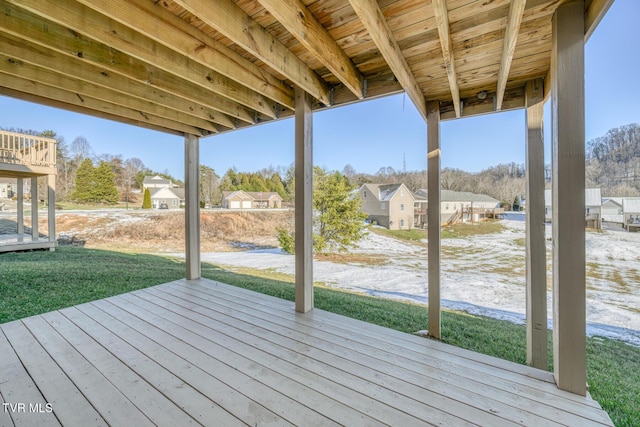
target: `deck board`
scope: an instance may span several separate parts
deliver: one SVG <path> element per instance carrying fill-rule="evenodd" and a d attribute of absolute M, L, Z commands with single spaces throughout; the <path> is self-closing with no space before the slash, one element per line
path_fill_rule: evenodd
<path fill-rule="evenodd" d="M 0 399 L 9 402 L 30 402 L 51 403 L 54 413 L 0 413 L 0 425 L 261 425 L 493 425 L 612 425 L 608 416 L 593 400 L 557 390 L 549 373 L 318 310 L 305 315 L 293 312 L 293 303 L 209 280 L 178 281 L 0 325 L 0 361 Z"/>

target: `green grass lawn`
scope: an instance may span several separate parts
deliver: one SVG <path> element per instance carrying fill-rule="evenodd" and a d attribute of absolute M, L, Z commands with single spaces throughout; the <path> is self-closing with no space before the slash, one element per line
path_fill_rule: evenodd
<path fill-rule="evenodd" d="M 53 253 L 47 251 L 0 254 L 0 323 L 162 283 L 184 277 L 184 265 L 182 261 L 160 256 L 121 253 L 72 247 L 61 247 Z M 638 426 L 640 421 L 640 349 L 617 341 L 595 337 L 587 340 L 588 380 L 593 398 L 599 401 L 617 426 Z M 442 317 L 443 342 L 520 363 L 525 362 L 525 327 L 508 322 L 456 312 L 444 311 Z M 428 316 L 426 307 L 338 291 L 318 286 L 315 292 L 315 304 L 318 308 L 410 333 L 426 328 Z M 289 300 L 294 300 L 293 278 L 288 275 L 266 271 L 247 269 L 227 270 L 213 265 L 203 264 L 202 272 L 205 277 Z"/>
<path fill-rule="evenodd" d="M 499 221 L 492 220 L 488 220 L 478 223 L 470 224 L 466 223 L 462 223 L 451 226 L 443 226 L 441 229 L 441 238 L 445 239 L 452 238 L 463 238 L 472 236 L 498 233 L 502 232 L 505 228 Z M 370 231 L 380 235 L 406 241 L 414 242 L 418 242 L 429 237 L 426 229 L 391 230 L 381 227 L 369 227 Z"/>

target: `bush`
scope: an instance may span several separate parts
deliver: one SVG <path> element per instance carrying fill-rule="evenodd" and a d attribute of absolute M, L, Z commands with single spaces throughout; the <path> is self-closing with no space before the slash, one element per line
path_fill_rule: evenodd
<path fill-rule="evenodd" d="M 290 232 L 286 229 L 282 227 L 277 227 L 277 238 L 281 248 L 285 252 L 291 254 L 295 254 L 295 236 L 293 232 Z"/>
<path fill-rule="evenodd" d="M 147 187 L 144 192 L 144 195 L 142 208 L 145 209 L 150 209 L 152 208 L 152 204 L 150 191 Z"/>

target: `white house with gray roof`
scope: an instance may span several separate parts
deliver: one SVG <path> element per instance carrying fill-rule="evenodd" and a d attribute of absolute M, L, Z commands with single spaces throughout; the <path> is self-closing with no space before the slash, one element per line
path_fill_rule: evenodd
<path fill-rule="evenodd" d="M 451 218 L 457 215 L 462 216 L 463 213 L 468 213 L 472 208 L 474 212 L 489 210 L 493 212 L 500 207 L 500 202 L 496 199 L 487 195 L 468 192 L 462 192 L 450 190 L 441 190 L 441 224 L 445 224 L 449 222 Z M 427 200 L 428 193 L 426 189 L 420 189 L 415 192 L 417 197 Z"/>
<path fill-rule="evenodd" d="M 624 220 L 624 227 L 629 231 L 640 231 L 640 198 L 624 198 L 622 201 L 622 205 Z"/>
<path fill-rule="evenodd" d="M 585 219 L 587 223 L 587 227 L 592 228 L 600 229 L 602 220 L 602 205 L 601 188 L 589 188 L 585 190 Z M 552 193 L 550 189 L 545 191 L 545 221 L 550 222 L 552 221 Z"/>
<path fill-rule="evenodd" d="M 368 220 L 391 230 L 410 229 L 414 227 L 414 204 L 415 198 L 412 192 L 403 184 L 378 184 L 368 183 L 362 185 L 357 192 L 362 201 L 362 205 L 361 210 L 368 215 Z"/>

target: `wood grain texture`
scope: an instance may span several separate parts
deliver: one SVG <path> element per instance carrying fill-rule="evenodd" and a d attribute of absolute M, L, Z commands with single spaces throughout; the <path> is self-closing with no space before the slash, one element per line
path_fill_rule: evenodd
<path fill-rule="evenodd" d="M 202 278 L 196 281 L 177 281 L 25 319 L 23 326 L 0 325 L 0 348 L 5 356 L 0 362 L 4 368 L 13 358 L 18 369 L 0 381 L 0 390 L 17 390 L 19 384 L 34 384 L 32 399 L 42 399 L 33 381 L 71 387 L 70 392 L 58 395 L 52 386 L 46 389 L 47 399 L 66 399 L 66 408 L 89 405 L 110 425 L 135 422 L 139 425 L 162 424 L 181 420 L 185 425 L 197 423 L 205 425 L 430 425 L 570 425 L 593 426 L 612 425 L 606 413 L 592 399 L 557 390 L 550 373 L 464 350 L 432 340 L 402 333 L 316 309 L 303 315 L 294 311 L 293 303 Z M 77 418 L 91 425 L 93 418 L 78 411 Z M 59 366 L 49 373 L 47 362 Z M 25 360 L 24 369 L 13 349 Z M 3 329 L 10 339 L 3 343 Z"/>
<path fill-rule="evenodd" d="M 418 85 L 412 72 L 406 62 L 393 33 L 389 27 L 383 14 L 376 2 L 372 2 L 367 0 L 350 0 L 350 4 L 356 12 L 380 52 L 403 88 L 407 93 L 418 111 L 426 121 L 427 116 L 424 95 Z"/>

